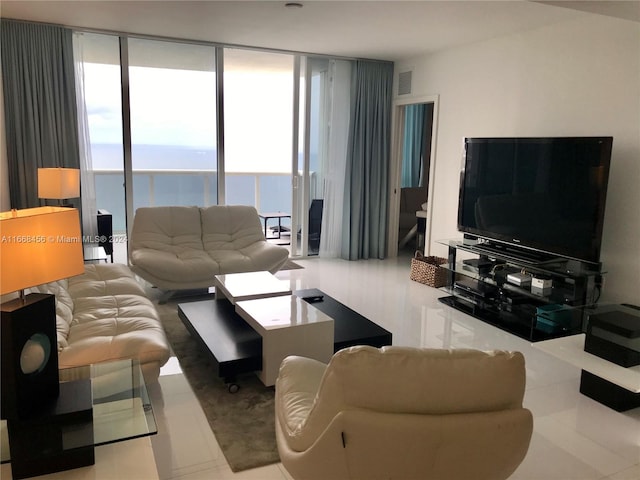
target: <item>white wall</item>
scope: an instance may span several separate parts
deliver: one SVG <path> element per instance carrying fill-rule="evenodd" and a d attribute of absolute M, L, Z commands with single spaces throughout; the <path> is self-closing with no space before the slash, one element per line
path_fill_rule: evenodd
<path fill-rule="evenodd" d="M 461 237 L 456 227 L 459 176 L 463 138 L 477 136 L 614 136 L 613 150 L 604 227 L 602 261 L 607 272 L 602 301 L 640 304 L 640 23 L 588 14 L 584 18 L 457 48 L 396 64 L 396 74 L 413 66 L 412 96 L 440 95 L 435 177 L 433 224 L 432 240 Z M 432 254 L 445 255 L 444 247 L 432 242 Z"/>

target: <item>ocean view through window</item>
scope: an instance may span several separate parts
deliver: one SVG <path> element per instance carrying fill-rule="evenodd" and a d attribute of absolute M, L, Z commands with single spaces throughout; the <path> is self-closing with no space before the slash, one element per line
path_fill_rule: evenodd
<path fill-rule="evenodd" d="M 156 40 L 134 39 L 128 40 L 128 46 L 131 128 L 133 189 L 133 213 L 139 207 L 179 205 L 208 206 L 218 204 L 217 183 L 216 133 L 216 55 L 214 47 Z"/>
<path fill-rule="evenodd" d="M 132 147 L 138 161 L 137 168 L 133 170 L 135 191 L 134 206 L 177 205 L 193 205 L 206 206 L 216 204 L 217 172 L 207 166 L 211 165 L 210 159 L 216 159 L 216 150 L 172 145 L 133 145 Z M 290 174 L 269 172 L 240 172 L 226 171 L 228 204 L 254 205 L 264 211 L 285 211 L 290 203 Z M 92 144 L 97 204 L 113 213 L 121 213 L 113 217 L 123 219 L 117 223 L 114 219 L 114 232 L 125 233 L 124 214 L 124 205 L 111 193 L 118 188 L 122 188 L 122 146 L 115 144 Z M 176 169 L 175 165 L 178 158 L 182 168 Z M 258 202 L 256 202 L 256 191 L 258 191 Z"/>

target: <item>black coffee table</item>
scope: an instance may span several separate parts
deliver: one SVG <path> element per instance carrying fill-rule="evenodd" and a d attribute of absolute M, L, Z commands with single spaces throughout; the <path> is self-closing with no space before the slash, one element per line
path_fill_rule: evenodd
<path fill-rule="evenodd" d="M 334 319 L 334 352 L 355 345 L 368 345 L 376 347 L 380 347 L 392 344 L 392 335 L 391 333 L 318 289 L 306 289 L 302 290 L 293 291 L 293 294 L 303 298 L 323 297 L 321 301 L 311 303 L 316 308 Z"/>
<path fill-rule="evenodd" d="M 262 370 L 262 338 L 235 311 L 235 306 L 225 299 L 200 301 L 178 304 L 178 314 L 186 328 L 208 354 L 217 371 L 218 376 L 223 378 L 227 384 L 230 392 L 238 391 L 235 382 L 236 375 Z M 294 295 L 311 300 L 313 306 L 334 319 L 334 352 L 354 345 L 367 345 L 378 347 L 392 344 L 392 334 L 386 330 L 318 289 L 293 290 Z"/>

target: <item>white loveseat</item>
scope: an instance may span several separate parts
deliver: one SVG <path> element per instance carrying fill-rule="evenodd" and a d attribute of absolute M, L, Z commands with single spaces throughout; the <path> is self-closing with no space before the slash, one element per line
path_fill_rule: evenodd
<path fill-rule="evenodd" d="M 138 358 L 146 381 L 157 380 L 160 369 L 169 359 L 170 349 L 166 336 L 155 307 L 146 296 L 143 289 L 127 266 L 122 264 L 95 264 L 86 266 L 84 274 L 32 288 L 28 291 L 54 294 L 56 299 L 57 334 L 59 369 L 129 358 Z"/>
<path fill-rule="evenodd" d="M 256 209 L 250 206 L 231 205 L 201 208 L 193 206 L 142 207 L 136 210 L 130 241 L 129 263 L 133 271 L 151 284 L 163 290 L 182 290 L 212 287 L 214 276 L 218 274 L 234 273 L 266 270 L 275 273 L 287 262 L 288 249 L 267 242 Z"/>

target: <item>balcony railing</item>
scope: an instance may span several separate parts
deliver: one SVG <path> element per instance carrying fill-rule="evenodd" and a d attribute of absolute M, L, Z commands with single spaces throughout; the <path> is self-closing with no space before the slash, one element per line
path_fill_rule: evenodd
<path fill-rule="evenodd" d="M 173 169 L 169 170 L 133 170 L 133 205 L 135 209 L 146 206 L 185 205 L 209 206 L 217 204 L 217 171 L 207 170 Z M 280 211 L 287 212 L 291 210 L 292 187 L 291 188 L 291 173 L 263 172 L 225 172 L 226 204 L 253 205 L 259 211 Z M 123 171 L 111 170 L 94 170 L 95 178 L 97 208 L 112 212 L 114 233 L 122 233 L 126 232 L 125 215 L 124 177 Z"/>

